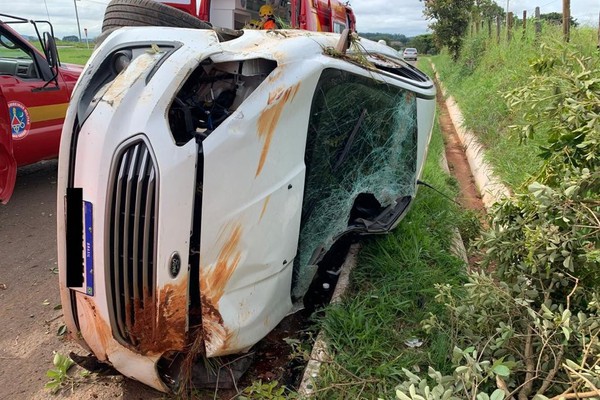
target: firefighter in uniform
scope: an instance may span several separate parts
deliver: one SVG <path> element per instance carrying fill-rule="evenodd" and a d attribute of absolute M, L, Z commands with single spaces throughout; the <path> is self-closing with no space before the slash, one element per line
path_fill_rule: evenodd
<path fill-rule="evenodd" d="M 259 10 L 259 15 L 261 18 L 261 28 L 271 30 L 279 28 L 276 22 L 275 23 L 273 8 L 271 5 L 262 5 Z"/>

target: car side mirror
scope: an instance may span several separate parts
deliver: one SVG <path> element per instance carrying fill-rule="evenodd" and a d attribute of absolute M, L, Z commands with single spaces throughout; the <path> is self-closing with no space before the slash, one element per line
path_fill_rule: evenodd
<path fill-rule="evenodd" d="M 45 55 L 50 67 L 56 72 L 58 69 L 58 64 L 59 62 L 58 57 L 58 53 L 55 40 L 53 36 L 48 32 L 44 32 L 43 36 L 44 42 L 44 49 Z"/>

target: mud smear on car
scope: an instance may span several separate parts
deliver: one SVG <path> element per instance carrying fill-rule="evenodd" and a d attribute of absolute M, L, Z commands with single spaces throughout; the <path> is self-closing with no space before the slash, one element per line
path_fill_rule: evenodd
<path fill-rule="evenodd" d="M 297 93 L 300 85 L 299 83 L 283 91 L 273 92 L 269 94 L 268 102 L 269 108 L 264 110 L 258 120 L 258 135 L 263 141 L 263 146 L 259 162 L 255 176 L 258 176 L 262 170 L 267 157 L 272 139 L 283 109 L 286 103 L 293 100 Z"/>
<path fill-rule="evenodd" d="M 210 267 L 200 269 L 200 278 L 202 313 L 202 326 L 206 349 L 206 353 L 209 357 L 216 349 L 227 347 L 226 343 L 231 339 L 218 308 L 218 304 L 225 291 L 225 287 L 239 263 L 241 258 L 241 254 L 239 247 L 242 234 L 242 225 L 236 224 L 231 230 L 227 239 L 220 250 L 216 264 Z"/>
<path fill-rule="evenodd" d="M 167 285 L 163 287 L 158 297 L 159 310 L 157 315 L 155 302 L 136 299 L 134 306 L 135 319 L 130 332 L 136 343 L 136 347 L 141 354 L 161 354 L 166 350 L 183 350 L 186 343 L 186 337 L 180 333 L 185 332 L 187 321 L 187 282 L 184 281 L 178 285 Z M 150 294 L 145 294 L 144 299 L 149 298 Z"/>

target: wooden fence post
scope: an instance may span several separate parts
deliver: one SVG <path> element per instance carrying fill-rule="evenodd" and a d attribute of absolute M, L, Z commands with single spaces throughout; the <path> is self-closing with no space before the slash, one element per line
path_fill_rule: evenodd
<path fill-rule="evenodd" d="M 538 7 L 536 7 L 535 12 L 535 36 L 538 40 L 541 35 L 541 25 L 540 8 Z"/>
<path fill-rule="evenodd" d="M 570 41 L 570 0 L 563 0 L 563 33 L 565 43 Z"/>
<path fill-rule="evenodd" d="M 522 29 L 522 36 L 524 39 L 526 35 L 527 21 L 527 11 L 525 10 L 523 10 L 523 14 Z"/>
<path fill-rule="evenodd" d="M 488 36 L 491 40 L 492 36 L 492 22 L 491 18 L 488 18 L 487 21 L 488 32 Z"/>
<path fill-rule="evenodd" d="M 598 36 L 598 43 L 597 48 L 599 52 L 600 50 L 600 11 L 599 13 L 599 19 Z"/>
<path fill-rule="evenodd" d="M 514 13 L 510 12 L 508 13 L 507 36 L 507 41 L 510 42 L 512 38 L 513 19 L 513 14 Z M 562 0 L 565 1 L 569 1 L 567 0 Z"/>
<path fill-rule="evenodd" d="M 498 16 L 496 18 L 496 35 L 498 45 L 500 43 L 501 29 L 501 18 L 502 17 Z M 600 36 L 600 33 L 599 34 Z M 600 39 L 599 40 L 600 42 Z"/>

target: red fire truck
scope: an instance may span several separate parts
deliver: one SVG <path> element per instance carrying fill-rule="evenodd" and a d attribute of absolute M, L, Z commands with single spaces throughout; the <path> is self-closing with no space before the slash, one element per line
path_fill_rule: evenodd
<path fill-rule="evenodd" d="M 51 25 L 45 21 L 33 21 L 0 13 L 0 203 L 6 203 L 13 193 L 17 167 L 57 157 L 63 121 L 74 86 L 82 70 L 82 66 L 69 65 L 60 63 Z M 40 51 L 28 40 L 14 26 L 31 26 L 37 37 L 42 51 Z M 39 27 L 45 25 L 49 27 L 49 31 L 40 34 Z"/>
<path fill-rule="evenodd" d="M 184 11 L 204 21 L 208 21 L 216 26 L 233 29 L 242 29 L 250 20 L 258 19 L 258 11 L 262 5 L 268 4 L 273 7 L 275 16 L 283 21 L 292 28 L 316 31 L 341 33 L 346 27 L 355 31 L 355 17 L 350 7 L 338 0 L 291 0 L 287 1 L 243 0 L 187 0 L 164 1 L 159 0 L 159 2 L 169 5 Z"/>

